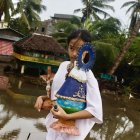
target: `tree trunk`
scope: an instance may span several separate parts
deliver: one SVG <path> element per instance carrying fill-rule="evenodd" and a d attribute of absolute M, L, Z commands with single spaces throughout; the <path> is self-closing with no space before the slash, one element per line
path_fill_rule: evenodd
<path fill-rule="evenodd" d="M 118 67 L 123 58 L 127 51 L 129 47 L 133 40 L 136 36 L 139 31 L 140 27 L 140 19 L 139 19 L 136 24 L 136 27 L 135 25 L 133 32 L 132 30 L 128 38 L 124 44 L 124 46 L 119 54 L 114 62 L 113 66 L 112 66 L 108 72 L 109 75 L 113 75 L 116 70 Z"/>

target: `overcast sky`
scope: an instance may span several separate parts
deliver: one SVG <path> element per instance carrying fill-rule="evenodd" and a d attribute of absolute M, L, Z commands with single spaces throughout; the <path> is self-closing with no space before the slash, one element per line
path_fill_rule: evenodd
<path fill-rule="evenodd" d="M 81 0 L 43 0 L 43 3 L 46 7 L 47 5 L 47 11 L 43 12 L 41 15 L 41 19 L 44 20 L 48 19 L 52 16 L 54 16 L 54 13 L 65 14 L 72 14 L 76 15 L 81 16 L 80 12 L 79 14 L 75 14 L 72 12 L 76 9 L 84 7 L 83 6 L 81 2 Z M 126 2 L 130 1 L 132 0 L 114 0 L 116 1 L 108 4 L 111 4 L 115 9 L 115 13 L 114 13 L 110 11 L 108 12 L 115 17 L 120 19 L 121 22 L 123 27 L 126 28 L 128 27 L 128 24 L 130 20 L 129 15 L 129 14 L 127 15 L 125 14 L 126 10 L 127 9 L 123 8 L 121 9 L 122 4 Z"/>
<path fill-rule="evenodd" d="M 76 9 L 84 7 L 83 6 L 81 2 L 81 0 L 43 0 L 43 4 L 47 7 L 47 10 L 46 11 L 41 13 L 40 15 L 42 20 L 50 19 L 51 16 L 54 16 L 54 13 L 63 14 L 72 14 L 80 16 L 82 15 L 81 13 L 77 14 L 75 14 L 72 12 Z M 128 27 L 128 24 L 130 20 L 129 15 L 127 15 L 125 14 L 126 10 L 125 8 L 121 9 L 120 9 L 123 3 L 130 1 L 132 0 L 115 0 L 115 2 L 109 3 L 110 5 L 114 6 L 115 9 L 115 13 L 114 13 L 110 11 L 108 12 L 114 17 L 119 18 L 121 22 L 123 27 L 126 28 Z M 17 1 L 19 0 L 15 0 L 13 1 Z"/>

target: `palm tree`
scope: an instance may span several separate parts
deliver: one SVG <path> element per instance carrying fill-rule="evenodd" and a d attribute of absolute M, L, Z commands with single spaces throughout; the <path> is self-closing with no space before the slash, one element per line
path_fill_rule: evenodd
<path fill-rule="evenodd" d="M 131 30 L 133 30 L 135 26 L 137 21 L 140 17 L 140 0 L 136 0 L 134 1 L 130 1 L 123 4 L 121 8 L 124 8 L 129 6 L 128 10 L 126 11 L 126 15 L 127 14 L 132 11 L 131 16 L 131 20 L 129 28 Z"/>
<path fill-rule="evenodd" d="M 119 35 L 121 31 L 121 24 L 119 20 L 115 18 L 109 17 L 111 18 L 100 20 L 98 20 L 93 22 L 91 27 L 90 30 L 91 34 L 93 35 L 93 39 L 96 40 L 101 40 L 101 39 L 103 40 L 112 39 L 112 36 L 114 39 L 114 37 Z"/>
<path fill-rule="evenodd" d="M 136 37 L 135 38 L 128 51 L 128 52 L 125 57 L 128 64 L 130 64 L 136 67 L 139 67 L 140 65 L 140 46 L 139 48 L 140 44 L 140 35 L 139 35 Z"/>
<path fill-rule="evenodd" d="M 130 6 L 127 11 L 126 13 L 127 13 L 131 10 L 132 10 L 131 17 L 130 30 L 130 34 L 126 41 L 125 40 L 124 46 L 114 62 L 113 66 L 110 69 L 108 73 L 108 74 L 112 75 L 115 72 L 119 65 L 126 53 L 134 38 L 135 38 L 139 31 L 140 27 L 140 0 L 135 0 L 137 1 L 132 1 L 124 3 L 122 6 L 123 7 Z"/>
<path fill-rule="evenodd" d="M 96 51 L 97 55 L 96 59 L 96 63 L 94 67 L 94 72 L 97 73 L 107 72 L 107 71 L 111 64 L 112 65 L 119 51 L 119 45 L 122 39 L 122 34 L 120 34 L 120 24 L 121 24 L 119 20 L 115 18 L 110 17 L 110 18 L 102 20 L 93 21 L 91 28 L 89 28 L 92 36 L 93 43 L 96 47 Z M 103 63 L 106 61 L 108 63 Z M 105 61 L 102 61 L 103 60 Z"/>
<path fill-rule="evenodd" d="M 42 10 L 46 10 L 46 6 L 45 6 L 41 4 L 42 0 L 20 0 L 17 4 L 17 9 L 16 7 L 15 14 L 21 13 L 20 14 L 20 16 L 23 21 L 27 24 L 29 29 L 31 28 L 31 26 L 39 21 L 40 21 L 40 17 L 39 17 L 38 13 L 42 12 Z"/>
<path fill-rule="evenodd" d="M 121 41 L 120 37 L 122 38 L 119 32 L 120 32 L 120 23 L 118 19 L 112 18 L 105 19 L 103 20 L 93 21 L 89 18 L 83 23 L 81 23 L 79 18 L 75 17 L 74 17 L 69 21 L 60 21 L 54 24 L 54 26 L 56 30 L 51 34 L 63 47 L 67 48 L 67 44 L 66 42 L 67 38 L 66 38 L 69 33 L 70 32 L 75 29 L 79 29 L 79 28 L 88 30 L 91 33 L 92 37 L 92 43 L 96 46 L 97 56 L 96 60 L 96 64 L 94 67 L 94 71 L 95 73 L 104 72 L 102 71 L 106 72 L 110 66 L 111 65 L 112 65 L 119 51 L 119 45 Z M 109 63 L 103 63 L 106 61 Z M 106 60 L 105 61 L 101 61 L 104 60 Z"/>
<path fill-rule="evenodd" d="M 14 10 L 14 6 L 12 0 L 0 0 L 0 22 L 3 15 L 4 13 L 4 19 L 5 21 L 9 21 L 10 19 L 10 11 L 13 11 Z"/>
<path fill-rule="evenodd" d="M 28 28 L 27 23 L 26 25 L 25 21 L 21 20 L 21 18 L 11 18 L 8 24 L 8 28 L 9 27 L 25 35 L 26 36 L 30 34 L 30 30 Z M 24 28 L 23 29 L 23 27 L 24 27 Z"/>
<path fill-rule="evenodd" d="M 93 18 L 95 20 L 101 19 L 99 16 L 99 14 L 103 15 L 104 17 L 109 16 L 110 18 L 110 14 L 109 14 L 102 9 L 111 9 L 113 12 L 114 10 L 115 9 L 111 6 L 106 4 L 106 3 L 113 1 L 115 0 L 97 0 L 99 1 L 95 0 L 82 0 L 82 2 L 84 6 L 84 8 L 82 8 L 74 10 L 74 12 L 82 12 L 83 15 L 81 21 L 83 21 L 83 22 L 88 18 Z"/>

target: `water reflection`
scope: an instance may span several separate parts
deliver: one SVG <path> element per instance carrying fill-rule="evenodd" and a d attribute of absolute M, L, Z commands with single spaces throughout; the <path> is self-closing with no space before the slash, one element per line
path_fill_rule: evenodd
<path fill-rule="evenodd" d="M 45 87 L 44 87 L 37 83 L 38 81 L 31 79 L 26 78 L 28 77 L 20 78 L 13 76 L 9 76 L 9 81 L 11 86 L 6 90 L 0 90 L 0 140 L 26 140 L 28 136 L 30 140 L 38 140 L 36 139 L 45 140 L 46 129 L 44 124 L 45 118 L 48 112 L 43 111 L 39 113 L 35 110 L 33 106 L 37 96 L 44 94 L 46 94 Z M 102 94 L 104 114 L 104 123 L 101 125 L 96 125 L 90 132 L 86 140 L 139 140 L 140 138 L 140 100 L 134 99 L 129 100 L 128 97 L 123 97 L 106 94 Z"/>
<path fill-rule="evenodd" d="M 139 112 L 140 106 L 139 107 L 140 101 L 135 99 L 129 101 L 127 97 L 124 97 L 116 99 L 116 97 L 111 95 L 103 95 L 104 116 L 104 117 L 104 124 L 103 122 L 102 126 L 96 125 L 92 131 L 90 133 L 87 139 L 86 140 L 94 139 L 95 140 L 139 140 L 140 138 L 140 110 Z"/>
<path fill-rule="evenodd" d="M 46 130 L 44 123 L 45 117 L 48 112 L 46 112 L 38 113 L 33 107 L 37 96 L 42 95 L 40 94 L 45 94 L 45 90 L 42 89 L 36 85 L 32 84 L 27 84 L 31 81 L 26 82 L 26 79 L 22 80 L 22 86 L 19 88 L 18 84 L 21 79 L 19 80 L 18 78 L 14 77 L 8 80 L 10 81 L 11 87 L 5 90 L 0 91 L 0 140 L 15 140 L 13 139 L 22 140 L 26 140 L 30 132 L 30 139 L 36 139 L 37 137 L 44 139 Z"/>

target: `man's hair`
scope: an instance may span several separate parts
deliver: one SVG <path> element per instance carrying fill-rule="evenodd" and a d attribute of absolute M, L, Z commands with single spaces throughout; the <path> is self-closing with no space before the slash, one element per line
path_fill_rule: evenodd
<path fill-rule="evenodd" d="M 67 39 L 67 43 L 69 44 L 69 42 L 73 39 L 77 38 L 81 39 L 85 42 L 91 42 L 91 37 L 90 33 L 86 30 L 82 29 L 77 29 L 79 30 L 76 30 L 71 33 L 70 34 Z"/>

